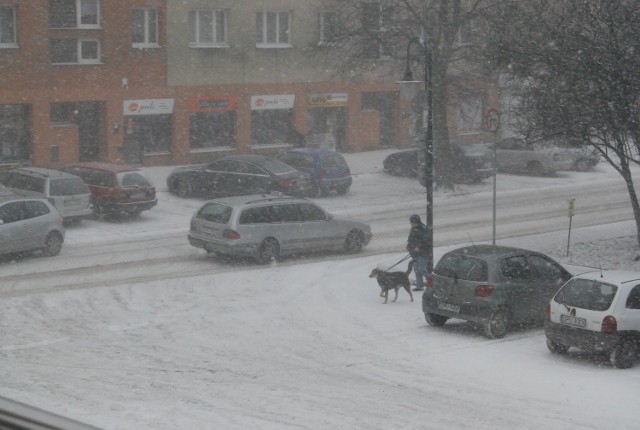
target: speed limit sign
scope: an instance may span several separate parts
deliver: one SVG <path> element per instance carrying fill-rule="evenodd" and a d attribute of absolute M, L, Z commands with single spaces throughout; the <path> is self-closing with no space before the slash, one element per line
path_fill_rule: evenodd
<path fill-rule="evenodd" d="M 486 126 L 489 131 L 494 132 L 494 133 L 498 131 L 499 127 L 500 120 L 498 112 L 494 109 L 493 108 L 488 110 L 486 117 Z"/>

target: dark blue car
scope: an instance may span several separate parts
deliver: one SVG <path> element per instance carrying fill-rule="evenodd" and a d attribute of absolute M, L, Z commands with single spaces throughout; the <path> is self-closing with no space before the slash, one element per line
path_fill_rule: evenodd
<path fill-rule="evenodd" d="M 333 190 L 339 194 L 346 194 L 352 183 L 352 179 L 349 167 L 341 154 L 337 152 L 325 149 L 307 148 L 300 148 L 288 151 L 278 156 L 278 159 L 295 168 L 310 175 L 313 179 L 317 188 L 317 195 L 326 195 Z"/>

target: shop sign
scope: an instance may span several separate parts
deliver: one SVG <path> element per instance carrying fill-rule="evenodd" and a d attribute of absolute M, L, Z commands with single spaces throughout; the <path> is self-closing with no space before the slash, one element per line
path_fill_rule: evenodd
<path fill-rule="evenodd" d="M 133 115 L 149 115 L 172 114 L 174 105 L 174 99 L 147 99 L 143 100 L 125 100 L 123 103 L 124 116 Z"/>
<path fill-rule="evenodd" d="M 295 95 L 264 95 L 262 96 L 251 96 L 251 109 L 254 110 L 287 109 L 291 109 L 294 107 L 294 103 Z"/>
<path fill-rule="evenodd" d="M 321 94 L 310 94 L 308 97 L 308 105 L 311 107 L 346 107 L 348 104 L 348 97 L 347 93 L 323 93 Z"/>
<path fill-rule="evenodd" d="M 190 112 L 205 112 L 224 111 L 237 110 L 237 97 L 228 97 L 224 98 L 218 97 L 207 97 L 199 98 L 195 97 L 190 99 Z"/>

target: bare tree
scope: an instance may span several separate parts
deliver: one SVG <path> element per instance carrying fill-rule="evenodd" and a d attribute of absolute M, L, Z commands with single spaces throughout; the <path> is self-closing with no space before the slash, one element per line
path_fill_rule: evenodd
<path fill-rule="evenodd" d="M 519 88 L 522 102 L 516 113 L 522 133 L 539 138 L 559 137 L 581 142 L 585 145 L 595 147 L 600 153 L 620 174 L 626 183 L 636 223 L 638 243 L 640 244 L 640 207 L 630 168 L 632 164 L 640 164 L 640 74 L 640 0 L 530 0 L 526 1 L 508 0 L 499 8 L 491 11 L 492 30 L 488 55 L 497 67 L 508 72 Z"/>
<path fill-rule="evenodd" d="M 337 21 L 331 24 L 334 30 L 332 43 L 339 45 L 340 49 L 333 52 L 334 57 L 331 62 L 338 65 L 337 70 L 344 76 L 365 76 L 373 68 L 379 76 L 386 73 L 397 81 L 407 60 L 416 77 L 425 81 L 427 52 L 430 57 L 431 72 L 434 140 L 438 148 L 435 164 L 436 186 L 453 190 L 453 165 L 449 142 L 448 117 L 447 111 L 451 100 L 479 89 L 470 85 L 485 69 L 476 65 L 473 53 L 478 52 L 477 43 L 483 41 L 484 31 L 479 28 L 479 18 L 483 9 L 493 4 L 494 0 L 322 0 L 324 10 L 331 11 Z"/>

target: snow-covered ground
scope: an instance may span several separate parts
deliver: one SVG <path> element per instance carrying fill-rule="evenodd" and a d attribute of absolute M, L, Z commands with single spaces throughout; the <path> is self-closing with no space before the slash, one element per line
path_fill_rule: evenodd
<path fill-rule="evenodd" d="M 403 291 L 397 302 L 383 305 L 376 282 L 367 276 L 374 266 L 388 267 L 400 259 L 408 227 L 405 207 L 398 206 L 398 220 L 379 224 L 381 228 L 399 228 L 400 234 L 378 249 L 374 238 L 371 247 L 378 252 L 360 255 L 288 260 L 268 267 L 250 264 L 226 265 L 185 244 L 176 254 L 164 239 L 186 234 L 188 218 L 201 201 L 175 198 L 162 191 L 167 168 L 145 168 L 161 191 L 159 206 L 135 221 L 121 224 L 91 221 L 69 229 L 63 253 L 54 259 L 34 258 L 0 265 L 0 395 L 23 401 L 108 429 L 262 429 L 635 429 L 639 427 L 640 365 L 628 370 L 616 370 L 599 357 L 574 351 L 562 358 L 547 352 L 541 327 L 517 331 L 500 340 L 490 340 L 464 322 L 449 322 L 441 329 L 426 325 L 417 292 L 412 303 Z M 640 270 L 634 222 L 627 220 L 585 228 L 577 214 L 568 257 L 566 230 L 521 237 L 499 237 L 499 243 L 544 251 L 575 272 L 586 266 Z M 47 291 L 47 287 L 82 258 L 94 258 L 95 268 L 129 258 L 117 252 L 120 241 L 144 241 L 154 236 L 149 256 L 160 255 L 173 273 L 197 263 L 197 270 L 177 276 L 156 275 L 144 259 L 121 268 L 143 274 L 136 281 L 108 280 L 92 283 L 92 270 L 74 273 L 70 288 Z M 356 177 L 350 196 L 318 199 L 319 203 L 338 212 L 360 205 L 366 213 L 367 188 L 374 185 L 385 151 L 347 155 Z M 559 178 L 535 178 L 499 175 L 499 191 L 508 192 L 524 188 L 539 190 L 554 186 Z M 593 172 L 564 174 L 562 181 L 610 180 L 616 173 L 601 165 Z M 402 193 L 424 193 L 410 178 L 385 178 Z M 18 294 L 22 277 L 41 271 L 37 292 Z M 459 196 L 491 191 L 491 180 L 479 185 L 458 187 Z M 89 257 L 91 244 L 114 244 L 108 255 Z M 436 259 L 456 244 L 436 247 Z M 546 192 L 530 193 L 544 205 Z M 437 194 L 436 202 L 459 197 Z M 223 266 L 215 274 L 202 268 Z"/>

